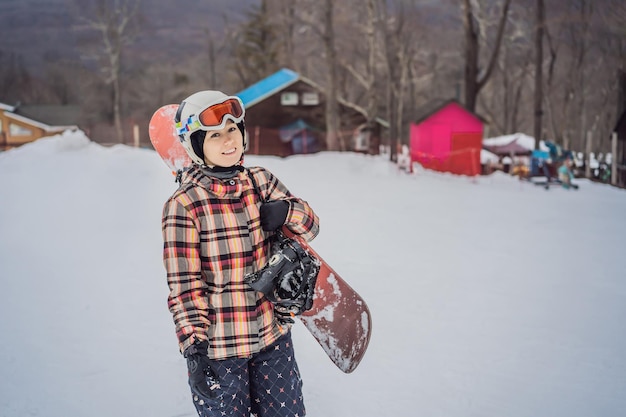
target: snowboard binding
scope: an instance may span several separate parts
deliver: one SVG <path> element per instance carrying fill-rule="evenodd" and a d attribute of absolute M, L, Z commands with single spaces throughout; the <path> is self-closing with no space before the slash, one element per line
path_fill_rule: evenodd
<path fill-rule="evenodd" d="M 297 241 L 287 238 L 278 232 L 278 240 L 272 244 L 270 259 L 267 264 L 258 271 L 245 276 L 244 281 L 254 289 L 264 294 L 274 305 L 279 312 L 292 315 L 298 315 L 312 308 L 316 281 L 321 264 L 319 260 L 306 251 Z"/>

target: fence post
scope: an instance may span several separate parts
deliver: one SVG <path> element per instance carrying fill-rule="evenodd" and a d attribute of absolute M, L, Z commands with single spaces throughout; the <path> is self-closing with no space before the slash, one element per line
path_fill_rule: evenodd
<path fill-rule="evenodd" d="M 617 183 L 617 132 L 612 132 L 611 151 L 611 185 L 616 185 Z"/>
<path fill-rule="evenodd" d="M 587 178 L 591 178 L 591 169 L 590 165 L 591 161 L 591 152 L 592 146 L 591 135 L 591 131 L 587 131 L 585 149 L 587 162 L 585 166 L 585 177 Z"/>
<path fill-rule="evenodd" d="M 254 142 L 255 154 L 258 155 L 259 153 L 259 130 L 260 130 L 259 126 L 256 126 L 255 129 L 255 137 Z"/>
<path fill-rule="evenodd" d="M 140 145 L 139 126 L 136 124 L 134 124 L 133 127 L 133 134 L 134 146 L 138 148 Z"/>

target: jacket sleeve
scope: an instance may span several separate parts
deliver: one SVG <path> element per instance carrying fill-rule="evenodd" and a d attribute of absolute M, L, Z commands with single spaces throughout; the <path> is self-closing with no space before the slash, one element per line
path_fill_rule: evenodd
<path fill-rule="evenodd" d="M 209 308 L 206 295 L 207 287 L 206 282 L 202 279 L 201 268 L 199 232 L 189 212 L 182 203 L 174 199 L 170 199 L 164 206 L 162 221 L 162 228 L 164 244 L 163 251 L 163 260 L 167 275 L 167 282 L 169 287 L 168 306 L 173 318 L 181 352 L 198 340 L 206 340 L 207 330 L 210 324 L 208 317 Z"/>
<path fill-rule="evenodd" d="M 258 168 L 263 179 L 259 185 L 260 191 L 266 201 L 277 200 L 288 200 L 290 203 L 290 208 L 286 218 L 285 224 L 287 228 L 295 234 L 299 235 L 308 242 L 316 237 L 319 231 L 319 219 L 307 202 L 292 195 L 282 182 L 269 171 L 262 168 Z"/>

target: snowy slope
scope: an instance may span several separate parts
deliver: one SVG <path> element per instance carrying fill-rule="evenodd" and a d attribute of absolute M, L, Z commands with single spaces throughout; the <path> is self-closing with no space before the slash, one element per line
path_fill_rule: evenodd
<path fill-rule="evenodd" d="M 305 382 L 305 398 L 309 416 L 366 417 L 395 416 L 459 417 L 478 416 L 622 417 L 626 409 L 626 331 L 622 321 L 626 315 L 624 267 L 626 191 L 581 180 L 579 192 L 553 188 L 549 191 L 501 174 L 474 179 L 418 170 L 409 176 L 382 158 L 350 154 L 324 153 L 290 158 L 246 157 L 246 164 L 267 166 L 296 194 L 309 201 L 321 219 L 321 232 L 313 245 L 367 300 L 373 315 L 373 334 L 368 353 L 354 374 L 345 375 L 336 369 L 301 324 L 294 329 L 296 353 Z M 160 219 L 162 204 L 175 187 L 171 174 L 153 151 L 119 146 L 105 149 L 78 133 L 49 138 L 0 154 L 0 334 L 0 416 L 180 417 L 194 415 L 186 384 L 186 367 L 178 352 L 172 320 L 166 306 L 167 289 L 161 258 Z"/>

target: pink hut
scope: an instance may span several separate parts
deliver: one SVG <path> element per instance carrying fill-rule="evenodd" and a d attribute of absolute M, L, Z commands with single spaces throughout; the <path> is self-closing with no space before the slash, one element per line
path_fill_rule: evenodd
<path fill-rule="evenodd" d="M 461 175 L 479 175 L 481 171 L 480 158 L 483 134 L 483 119 L 466 109 L 454 99 L 432 104 L 418 113 L 419 117 L 410 125 L 410 149 L 411 161 L 420 163 L 425 168 L 443 172 L 449 172 Z"/>

